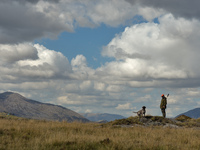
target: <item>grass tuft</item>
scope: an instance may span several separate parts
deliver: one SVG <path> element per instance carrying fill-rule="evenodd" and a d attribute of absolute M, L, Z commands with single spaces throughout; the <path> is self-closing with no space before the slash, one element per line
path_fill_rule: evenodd
<path fill-rule="evenodd" d="M 131 117 L 124 119 L 120 119 L 109 122 L 109 124 L 116 125 L 127 125 L 138 124 L 142 124 L 139 119 L 138 117 Z"/>
<path fill-rule="evenodd" d="M 191 120 L 189 119 L 193 119 L 185 115 L 181 115 L 175 118 L 177 121 L 185 122 Z"/>

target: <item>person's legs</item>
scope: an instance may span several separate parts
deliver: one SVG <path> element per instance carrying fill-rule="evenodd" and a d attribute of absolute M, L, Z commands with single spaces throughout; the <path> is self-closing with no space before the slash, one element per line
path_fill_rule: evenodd
<path fill-rule="evenodd" d="M 161 109 L 162 114 L 165 119 L 166 115 L 165 109 Z"/>

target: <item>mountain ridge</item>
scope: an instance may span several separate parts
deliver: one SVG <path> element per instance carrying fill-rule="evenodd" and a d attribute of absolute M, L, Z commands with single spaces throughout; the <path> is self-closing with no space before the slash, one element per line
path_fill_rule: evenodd
<path fill-rule="evenodd" d="M 84 122 L 88 122 L 90 121 L 81 115 L 69 109 L 59 105 L 56 105 L 48 103 L 44 103 L 36 101 L 37 100 L 28 99 L 17 93 L 10 92 L 6 92 L 4 93 L 0 93 L 0 112 L 7 112 L 15 115 L 19 117 L 34 119 L 45 120 L 55 120 L 62 121 L 64 120 L 70 122 L 77 121 Z"/>
<path fill-rule="evenodd" d="M 192 109 L 186 112 L 180 114 L 175 117 L 175 118 L 180 116 L 183 115 L 187 116 L 191 118 L 196 118 L 194 119 L 200 118 L 200 108 L 196 108 Z"/>
<path fill-rule="evenodd" d="M 104 120 L 105 121 L 109 121 L 107 122 L 112 121 L 118 119 L 122 119 L 127 118 L 121 115 L 116 114 L 102 113 L 81 113 L 81 115 L 82 115 L 86 118 L 91 121 L 98 122 Z"/>

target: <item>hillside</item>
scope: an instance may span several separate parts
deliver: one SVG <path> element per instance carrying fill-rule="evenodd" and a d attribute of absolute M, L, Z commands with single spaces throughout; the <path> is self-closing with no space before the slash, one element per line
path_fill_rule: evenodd
<path fill-rule="evenodd" d="M 122 119 L 126 117 L 119 115 L 115 114 L 101 113 L 83 113 L 80 115 L 84 115 L 83 116 L 91 121 L 97 122 L 102 120 L 111 121 L 118 119 Z"/>
<path fill-rule="evenodd" d="M 65 122 L 36 120 L 20 118 L 15 116 L 3 114 L 0 113 L 0 150 L 71 150 L 140 150 L 200 150 L 199 138 L 200 124 L 200 119 L 193 119 L 184 116 L 174 119 L 170 119 L 157 116 L 147 116 L 140 119 L 137 117 L 131 117 L 124 119 L 117 120 L 103 124 L 91 123 L 93 122 L 85 123 L 75 122 L 71 123 Z"/>
<path fill-rule="evenodd" d="M 194 119 L 200 118 L 200 108 L 196 108 L 191 110 L 190 110 L 181 114 L 180 114 L 177 116 L 176 117 L 183 115 L 187 116 L 191 118 L 196 118 Z"/>
<path fill-rule="evenodd" d="M 34 100 L 28 99 L 24 97 L 19 94 L 11 92 L 0 93 L 0 112 L 6 112 L 10 114 L 12 114 L 19 117 L 34 119 L 45 120 L 56 120 L 60 121 L 64 120 L 70 122 L 77 121 L 84 122 L 88 122 L 90 121 L 79 114 L 71 110 L 61 106 L 51 104 L 43 103 L 39 102 Z"/>

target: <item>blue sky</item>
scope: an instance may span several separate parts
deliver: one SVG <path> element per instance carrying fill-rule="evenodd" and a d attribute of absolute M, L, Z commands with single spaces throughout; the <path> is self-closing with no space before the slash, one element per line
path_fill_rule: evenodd
<path fill-rule="evenodd" d="M 127 116 L 136 115 L 131 112 L 141 109 L 144 104 L 147 108 L 147 114 L 156 115 L 162 115 L 159 107 L 161 94 L 170 94 L 168 100 L 167 117 L 173 117 L 181 113 L 200 106 L 199 98 L 200 96 L 200 73 L 198 65 L 199 61 L 200 33 L 199 31 L 200 21 L 199 1 L 188 2 L 187 0 L 180 1 L 168 0 L 167 2 L 138 0 L 93 0 L 60 0 L 56 1 L 38 0 L 9 0 L 0 2 L 0 92 L 11 91 L 19 93 L 26 97 L 43 102 L 46 102 L 64 106 L 79 113 L 112 113 Z M 175 2 L 178 7 L 174 7 Z"/>
<path fill-rule="evenodd" d="M 74 32 L 64 32 L 59 35 L 58 35 L 57 39 L 43 39 L 35 41 L 35 43 L 39 43 L 39 44 L 43 45 L 49 49 L 50 49 L 62 52 L 71 62 L 71 59 L 76 57 L 77 54 L 81 54 L 85 56 L 86 57 L 88 61 L 88 65 L 93 68 L 95 68 L 99 67 L 111 58 L 106 58 L 101 56 L 101 51 L 103 47 L 104 46 L 108 44 L 113 37 L 115 37 L 115 34 L 119 34 L 124 31 L 125 26 L 115 27 L 110 27 L 103 24 L 99 27 L 93 28 L 85 28 L 87 27 L 81 28 L 76 28 Z"/>
<path fill-rule="evenodd" d="M 54 50 L 59 51 L 63 54 L 71 61 L 72 58 L 76 57 L 77 54 L 81 54 L 85 56 L 86 57 L 88 61 L 88 65 L 93 68 L 95 68 L 99 67 L 106 62 L 114 59 L 107 57 L 103 57 L 101 56 L 101 52 L 103 48 L 103 46 L 106 46 L 116 34 L 121 34 L 127 26 L 127 24 L 138 24 L 142 23 L 147 22 L 142 16 L 136 15 L 130 20 L 128 20 L 126 25 L 119 25 L 115 27 L 112 27 L 108 25 L 102 23 L 100 26 L 92 28 L 84 27 L 83 28 L 79 27 L 75 28 L 76 29 L 72 32 L 66 32 L 60 33 L 56 39 L 52 39 L 46 38 L 38 40 L 37 40 L 33 43 L 38 43 L 45 46 L 46 48 Z M 156 17 L 153 21 L 158 23 L 157 19 Z"/>

